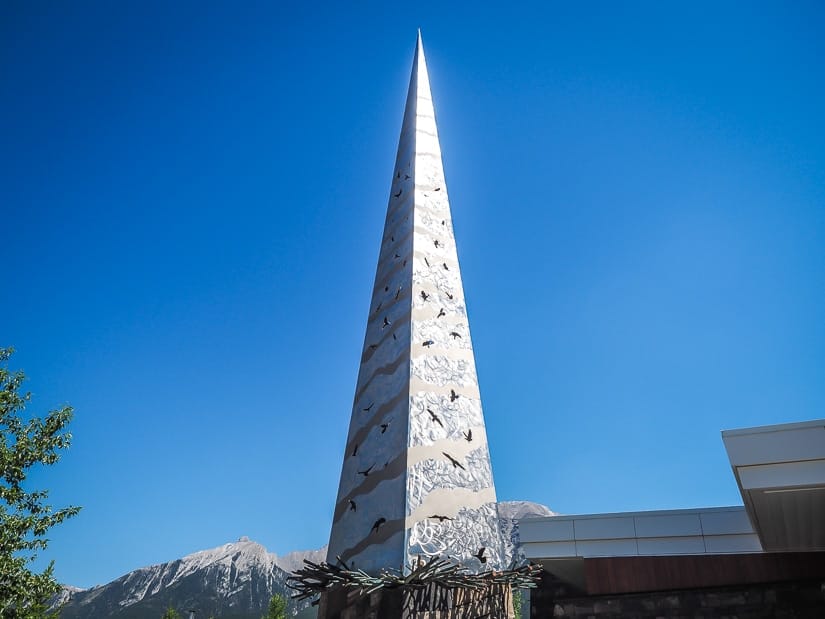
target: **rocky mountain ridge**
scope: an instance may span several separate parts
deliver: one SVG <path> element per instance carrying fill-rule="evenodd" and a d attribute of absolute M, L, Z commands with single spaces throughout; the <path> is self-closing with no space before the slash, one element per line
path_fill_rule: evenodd
<path fill-rule="evenodd" d="M 279 557 L 258 543 L 243 537 L 236 542 L 196 552 L 174 561 L 140 568 L 122 576 L 107 584 L 84 590 L 66 586 L 54 603 L 61 608 L 60 619 L 158 619 L 169 605 L 182 613 L 194 608 L 198 619 L 216 618 L 227 619 L 259 619 L 273 594 L 291 595 L 285 583 L 290 573 L 302 566 L 303 560 L 322 561 L 326 556 L 326 547 L 310 551 L 298 551 Z M 523 559 L 520 549 L 517 520 L 524 518 L 555 515 L 548 507 L 531 502 L 503 502 L 499 504 L 500 521 L 508 558 Z M 292 604 L 291 611 L 296 612 L 307 608 L 305 603 L 299 606 Z"/>

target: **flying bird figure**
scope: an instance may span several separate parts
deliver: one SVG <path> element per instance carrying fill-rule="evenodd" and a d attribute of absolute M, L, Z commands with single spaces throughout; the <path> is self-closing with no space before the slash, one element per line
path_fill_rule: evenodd
<path fill-rule="evenodd" d="M 407 180 L 411 178 L 410 175 L 406 174 L 405 173 L 404 179 Z"/>
<path fill-rule="evenodd" d="M 356 443 L 353 450 L 352 454 L 351 454 L 353 457 L 357 455 L 359 445 Z"/>
<path fill-rule="evenodd" d="M 429 516 L 428 517 L 428 518 L 440 520 L 438 521 L 442 522 L 446 520 L 453 520 L 453 518 L 451 517 L 446 516 L 442 515 L 434 514 Z"/>
<path fill-rule="evenodd" d="M 485 551 L 485 547 L 481 547 L 478 552 L 474 555 L 471 555 L 476 558 L 483 564 L 487 563 L 487 559 L 484 555 Z"/>
<path fill-rule="evenodd" d="M 437 187 L 433 190 L 435 191 L 439 191 L 442 189 L 439 187 Z"/>
<path fill-rule="evenodd" d="M 454 468 L 459 468 L 466 471 L 465 467 L 457 460 L 451 456 L 451 455 L 446 452 L 442 452 L 442 453 L 452 464 Z"/>
<path fill-rule="evenodd" d="M 423 346 L 428 347 L 434 344 L 434 341 L 432 340 L 427 340 L 422 343 Z"/>
<path fill-rule="evenodd" d="M 381 433 L 382 434 L 384 434 L 388 428 L 389 422 L 381 424 L 380 423 Z"/>
<path fill-rule="evenodd" d="M 453 337 L 453 339 L 459 338 L 463 337 L 460 334 L 454 331 L 451 331 L 449 335 Z"/>
<path fill-rule="evenodd" d="M 376 344 L 371 344 L 370 346 L 369 344 L 369 349 L 372 350 L 378 349 Z"/>
<path fill-rule="evenodd" d="M 403 190 L 400 189 L 398 193 L 397 194 L 393 194 L 393 197 L 397 198 L 401 196 Z"/>
<path fill-rule="evenodd" d="M 452 294 L 448 293 L 446 293 L 448 298 L 451 300 L 455 299 L 454 298 L 454 296 Z"/>
<path fill-rule="evenodd" d="M 350 511 L 356 511 L 357 509 L 356 503 L 352 500 L 349 500 L 349 503 Z"/>
<path fill-rule="evenodd" d="M 394 258 L 398 259 L 402 257 L 396 252 L 394 255 Z"/>
<path fill-rule="evenodd" d="M 421 298 L 425 301 L 429 298 L 429 296 L 426 292 L 422 290 L 420 294 Z"/>
<path fill-rule="evenodd" d="M 400 285 L 395 295 L 395 299 L 398 300 L 400 293 L 402 289 L 402 288 Z"/>
<path fill-rule="evenodd" d="M 449 270 L 449 268 L 447 264 L 446 263 L 442 263 L 442 265 L 445 270 Z"/>
<path fill-rule="evenodd" d="M 442 428 L 444 427 L 442 422 L 436 413 L 433 412 L 430 408 L 426 408 L 427 412 L 430 414 L 431 420 L 439 424 Z"/>
<path fill-rule="evenodd" d="M 361 409 L 365 412 L 368 412 L 373 408 L 374 404 L 374 402 L 373 402 L 365 408 Z"/>
<path fill-rule="evenodd" d="M 385 315 L 383 322 L 382 329 L 386 328 L 386 327 L 391 325 L 391 323 Z"/>
<path fill-rule="evenodd" d="M 382 525 L 386 523 L 386 519 L 382 517 L 375 521 L 375 522 L 372 527 L 371 532 L 372 533 L 377 532 Z"/>
<path fill-rule="evenodd" d="M 437 249 L 440 245 L 439 241 L 436 239 L 435 241 L 434 239 L 434 244 Z"/>
<path fill-rule="evenodd" d="M 437 316 L 437 319 L 446 315 L 444 308 L 441 308 Z"/>
<path fill-rule="evenodd" d="M 426 267 L 430 267 L 430 265 L 426 257 L 424 258 L 425 264 L 428 266 Z"/>
<path fill-rule="evenodd" d="M 451 388 L 450 397 L 450 401 L 453 402 L 457 399 L 459 398 L 459 394 L 458 394 L 452 389 Z"/>
<path fill-rule="evenodd" d="M 472 442 L 472 431 L 470 428 L 467 432 L 463 432 L 463 434 L 467 442 Z"/>
<path fill-rule="evenodd" d="M 370 467 L 363 471 L 358 471 L 357 473 L 364 476 L 365 478 L 369 476 L 370 472 L 374 467 L 375 466 L 374 464 L 370 466 Z"/>

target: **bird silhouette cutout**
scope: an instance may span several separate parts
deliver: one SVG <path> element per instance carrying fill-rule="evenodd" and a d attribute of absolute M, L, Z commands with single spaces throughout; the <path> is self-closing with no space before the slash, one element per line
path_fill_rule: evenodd
<path fill-rule="evenodd" d="M 391 325 L 391 323 L 385 315 L 383 322 L 382 329 L 387 327 Z"/>
<path fill-rule="evenodd" d="M 372 527 L 371 532 L 372 533 L 377 532 L 381 526 L 385 524 L 386 523 L 386 519 L 382 517 L 375 521 L 375 522 Z"/>
<path fill-rule="evenodd" d="M 466 471 L 465 467 L 457 460 L 451 456 L 451 455 L 446 452 L 442 452 L 442 453 L 452 464 L 454 468 L 459 468 Z"/>
<path fill-rule="evenodd" d="M 353 451 L 351 455 L 354 457 L 357 455 L 359 445 L 356 443 L 354 447 Z"/>
<path fill-rule="evenodd" d="M 395 295 L 395 299 L 398 300 L 400 293 L 402 289 L 402 288 L 400 285 Z"/>
<path fill-rule="evenodd" d="M 426 302 L 429 297 L 429 296 L 426 292 L 422 290 L 420 294 L 421 298 Z"/>
<path fill-rule="evenodd" d="M 362 471 L 358 471 L 357 473 L 365 477 L 365 478 L 368 477 L 371 471 L 374 467 L 375 466 L 374 464 Z"/>
<path fill-rule="evenodd" d="M 393 335 L 393 340 L 397 340 L 396 334 L 394 332 Z"/>
<path fill-rule="evenodd" d="M 398 259 L 402 257 L 396 252 L 394 255 L 394 258 Z"/>
<path fill-rule="evenodd" d="M 404 179 L 407 180 L 411 178 L 410 175 L 406 174 L 405 173 Z"/>
<path fill-rule="evenodd" d="M 400 178 L 400 171 L 399 171 L 396 176 L 396 178 Z"/>
<path fill-rule="evenodd" d="M 442 263 L 442 265 L 445 270 L 449 270 L 449 268 L 447 264 L 446 263 Z"/>
<path fill-rule="evenodd" d="M 402 264 L 402 266 L 406 266 L 407 262 L 408 262 L 407 259 L 405 259 Z"/>
<path fill-rule="evenodd" d="M 444 427 L 442 422 L 438 415 L 429 408 L 426 408 L 427 412 L 430 414 L 431 420 L 439 424 L 442 428 Z"/>
<path fill-rule="evenodd" d="M 379 312 L 382 307 L 383 303 L 384 302 L 380 302 L 376 308 L 375 313 Z"/>
<path fill-rule="evenodd" d="M 397 198 L 401 196 L 403 190 L 398 190 L 400 191 L 396 194 L 393 194 L 393 197 Z"/>
<path fill-rule="evenodd" d="M 385 291 L 386 293 L 389 289 L 389 286 L 385 286 L 384 292 Z"/>
<path fill-rule="evenodd" d="M 436 187 L 434 190 L 435 192 L 436 190 L 436 192 L 441 190 L 441 188 L 440 187 Z"/>
<path fill-rule="evenodd" d="M 394 236 L 391 236 L 391 242 L 394 242 Z"/>
<path fill-rule="evenodd" d="M 453 518 L 448 516 L 434 514 L 429 516 L 428 517 L 428 518 L 440 520 L 438 521 L 443 522 L 446 520 L 453 520 Z"/>
<path fill-rule="evenodd" d="M 427 267 L 430 267 L 430 263 L 428 261 L 426 257 L 425 256 L 424 260 Z"/>
<path fill-rule="evenodd" d="M 365 412 L 368 412 L 373 408 L 374 404 L 374 402 L 373 401 L 370 405 L 365 408 L 361 409 Z"/>
<path fill-rule="evenodd" d="M 434 341 L 432 340 L 427 340 L 422 343 L 422 345 L 425 347 L 429 347 L 434 344 Z"/>
<path fill-rule="evenodd" d="M 467 442 L 472 442 L 472 431 L 470 428 L 467 432 L 463 432 L 463 434 Z"/>
<path fill-rule="evenodd" d="M 381 432 L 381 434 L 384 434 L 388 428 L 389 424 L 389 422 L 385 423 L 380 424 Z"/>
<path fill-rule="evenodd" d="M 476 558 L 483 564 L 487 563 L 487 558 L 484 556 L 486 548 L 485 547 L 481 547 L 478 552 L 474 555 L 471 555 Z"/>
<path fill-rule="evenodd" d="M 376 344 L 372 344 L 368 346 L 369 350 L 373 350 L 377 349 L 377 345 Z"/>
<path fill-rule="evenodd" d="M 446 315 L 444 308 L 441 308 L 437 316 L 437 319 Z"/>
<path fill-rule="evenodd" d="M 448 334 L 453 337 L 453 339 L 459 338 L 463 337 L 460 334 L 454 331 L 452 331 Z"/>
<path fill-rule="evenodd" d="M 440 246 L 440 244 L 438 240 L 434 240 L 434 244 L 436 248 L 439 248 Z"/>
<path fill-rule="evenodd" d="M 444 225 L 446 225 L 446 220 L 442 220 L 441 224 Z"/>
<path fill-rule="evenodd" d="M 451 388 L 450 397 L 450 401 L 453 402 L 459 398 L 459 395 L 452 389 Z"/>
<path fill-rule="evenodd" d="M 352 500 L 349 500 L 349 503 L 350 511 L 356 511 L 357 509 L 356 503 Z"/>
<path fill-rule="evenodd" d="M 446 293 L 446 296 L 451 300 L 455 299 L 454 298 L 454 296 L 452 294 L 448 293 Z"/>

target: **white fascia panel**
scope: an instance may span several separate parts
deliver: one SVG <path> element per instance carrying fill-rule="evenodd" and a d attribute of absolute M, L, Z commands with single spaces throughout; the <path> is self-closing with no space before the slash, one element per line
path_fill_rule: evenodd
<path fill-rule="evenodd" d="M 554 542 L 559 541 L 571 541 L 575 539 L 573 520 L 557 520 L 557 521 L 546 519 L 539 520 L 535 519 L 527 519 L 519 521 L 519 532 L 521 543 L 536 541 L 550 541 Z"/>
<path fill-rule="evenodd" d="M 756 533 L 749 534 L 705 536 L 705 543 L 706 552 L 710 554 L 730 554 L 743 553 L 762 552 L 763 549 Z"/>
<path fill-rule="evenodd" d="M 825 459 L 796 462 L 779 463 L 751 466 L 737 467 L 740 483 L 743 490 L 778 488 L 790 488 L 825 485 Z"/>
<path fill-rule="evenodd" d="M 636 537 L 633 517 L 600 517 L 598 518 L 578 518 L 574 519 L 575 537 L 578 540 L 606 540 L 630 538 Z"/>
<path fill-rule="evenodd" d="M 698 514 L 672 514 L 674 515 L 640 516 L 635 517 L 635 528 L 636 534 L 639 538 L 668 537 L 701 536 L 702 532 L 701 522 Z"/>

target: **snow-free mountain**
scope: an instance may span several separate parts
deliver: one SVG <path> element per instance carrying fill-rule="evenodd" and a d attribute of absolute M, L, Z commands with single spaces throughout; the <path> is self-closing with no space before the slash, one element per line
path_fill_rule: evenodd
<path fill-rule="evenodd" d="M 58 603 L 62 603 L 60 619 L 158 619 L 170 605 L 186 617 L 189 609 L 195 610 L 197 619 L 260 619 L 274 593 L 279 593 L 289 598 L 291 592 L 285 584 L 289 574 L 300 567 L 305 559 L 318 562 L 326 558 L 326 548 L 310 551 L 299 551 L 280 556 L 271 553 L 262 545 L 243 537 L 236 542 L 197 552 L 167 563 L 137 569 L 105 585 L 82 590 L 66 586 L 59 597 Z M 546 506 L 528 502 L 503 502 L 498 505 L 503 536 L 507 545 L 506 557 L 524 558 L 520 553 L 517 521 L 524 518 L 555 515 Z M 307 602 L 298 608 L 293 605 L 292 611 L 306 610 Z"/>

